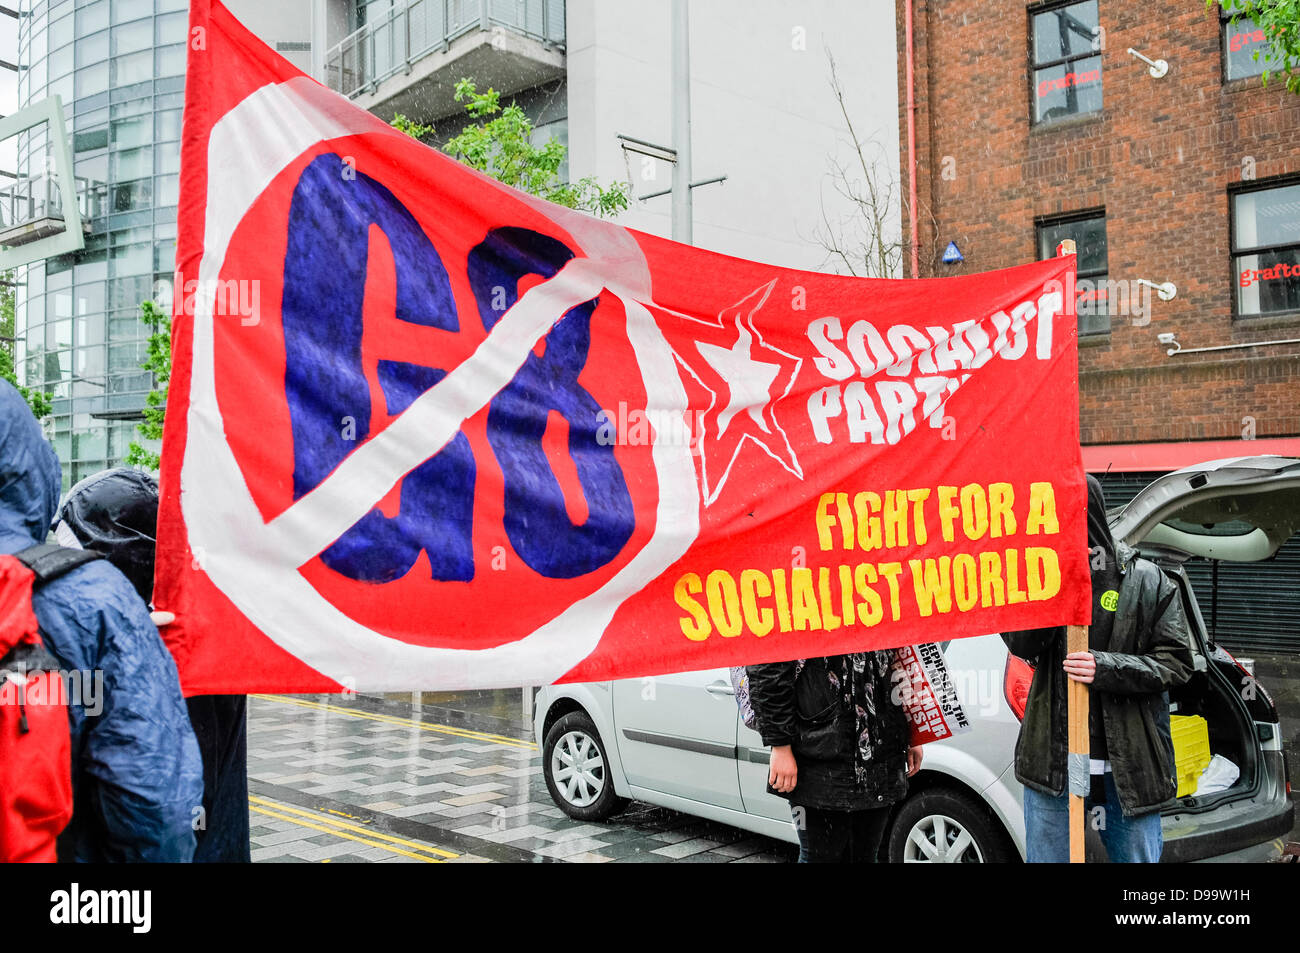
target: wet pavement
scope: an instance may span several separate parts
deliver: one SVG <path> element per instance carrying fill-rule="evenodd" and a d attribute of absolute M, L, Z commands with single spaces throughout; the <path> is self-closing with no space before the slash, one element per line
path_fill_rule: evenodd
<path fill-rule="evenodd" d="M 545 787 L 539 755 L 519 690 L 441 694 L 374 696 L 252 696 L 249 707 L 249 774 L 252 857 L 255 862 L 789 862 L 798 851 L 791 845 L 670 810 L 637 803 L 605 823 L 569 820 L 553 803 Z M 1300 658 L 1256 654 L 1256 674 L 1279 708 L 1284 744 L 1293 779 L 1300 779 Z M 1300 843 L 1300 819 L 1287 840 Z"/>
<path fill-rule="evenodd" d="M 798 850 L 790 845 L 680 813 L 637 803 L 605 823 L 572 821 L 553 805 L 542 776 L 540 757 L 523 716 L 519 691 L 425 697 L 418 710 L 407 696 L 252 696 L 249 706 L 249 777 L 252 859 L 256 862 L 779 862 L 793 860 Z"/>

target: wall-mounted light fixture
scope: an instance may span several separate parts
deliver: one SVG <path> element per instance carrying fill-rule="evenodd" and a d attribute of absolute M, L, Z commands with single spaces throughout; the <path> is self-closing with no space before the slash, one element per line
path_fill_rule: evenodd
<path fill-rule="evenodd" d="M 1177 286 L 1172 282 L 1158 283 L 1145 279 L 1135 279 L 1135 284 L 1144 285 L 1153 288 L 1156 292 L 1158 297 L 1163 301 L 1169 301 L 1174 299 L 1177 294 Z"/>
<path fill-rule="evenodd" d="M 1157 334 L 1157 339 L 1160 344 L 1167 347 L 1167 356 L 1173 356 L 1181 350 L 1181 345 L 1177 340 L 1175 332 L 1167 332 Z"/>
<path fill-rule="evenodd" d="M 1165 59 L 1151 60 L 1135 49 L 1130 48 L 1126 51 L 1148 65 L 1150 75 L 1154 78 L 1158 79 L 1163 77 L 1169 72 L 1169 64 Z"/>

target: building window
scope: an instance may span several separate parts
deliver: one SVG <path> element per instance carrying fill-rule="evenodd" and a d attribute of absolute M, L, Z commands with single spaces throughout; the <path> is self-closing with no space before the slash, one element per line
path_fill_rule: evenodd
<path fill-rule="evenodd" d="M 1102 82 L 1100 48 L 1100 27 L 1097 0 L 1086 0 L 1031 13 L 1032 38 L 1031 69 L 1034 123 L 1039 123 L 1061 117 L 1085 114 L 1102 109 Z"/>
<path fill-rule="evenodd" d="M 1285 59 L 1251 17 L 1239 16 L 1235 24 L 1231 22 L 1231 13 L 1220 6 L 1220 13 L 1225 79 L 1232 80 L 1258 76 L 1267 71 L 1271 74 L 1285 67 Z"/>
<path fill-rule="evenodd" d="M 1232 260 L 1236 294 L 1236 315 L 1253 316 L 1300 311 L 1300 181 L 1294 183 L 1235 192 L 1231 197 L 1232 211 Z"/>
<path fill-rule="evenodd" d="M 1037 225 L 1038 250 L 1040 259 L 1055 257 L 1057 246 L 1067 238 L 1076 241 L 1077 266 L 1076 307 L 1079 335 L 1108 333 L 1110 329 L 1110 315 L 1107 241 L 1105 212 L 1100 210 L 1038 220 Z"/>

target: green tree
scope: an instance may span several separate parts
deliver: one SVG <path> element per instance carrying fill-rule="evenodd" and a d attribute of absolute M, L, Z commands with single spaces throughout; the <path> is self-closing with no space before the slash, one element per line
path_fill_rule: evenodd
<path fill-rule="evenodd" d="M 1283 59 L 1284 85 L 1290 93 L 1300 94 L 1300 0 L 1206 0 L 1207 10 L 1219 6 L 1230 17 L 1233 24 L 1243 18 L 1249 18 L 1269 38 L 1272 46 Z M 1266 69 L 1262 75 L 1264 84 L 1269 83 L 1271 70 Z M 1258 48 L 1252 56 L 1257 60 L 1261 57 Z"/>
<path fill-rule="evenodd" d="M 0 273 L 0 377 L 14 385 L 31 408 L 34 415 L 39 419 L 49 415 L 52 411 L 51 399 L 44 392 L 18 385 L 16 371 L 16 342 L 15 338 L 16 316 L 16 307 L 14 287 L 14 271 Z"/>
<path fill-rule="evenodd" d="M 533 142 L 533 126 L 524 111 L 515 103 L 502 107 L 499 94 L 492 88 L 480 93 L 473 79 L 462 79 L 456 84 L 455 100 L 463 103 L 471 122 L 443 146 L 444 151 L 459 161 L 508 185 L 558 204 L 604 217 L 612 217 L 627 209 L 631 184 L 616 182 L 604 187 L 591 175 L 574 183 L 562 181 L 559 171 L 568 149 L 556 139 L 537 147 Z M 421 125 L 399 114 L 392 121 L 393 127 L 424 141 L 433 133 L 433 127 Z"/>
<path fill-rule="evenodd" d="M 144 421 L 137 425 L 137 431 L 143 439 L 158 441 L 162 439 L 168 383 L 171 371 L 171 317 L 166 311 L 150 300 L 141 303 L 141 321 L 150 328 L 147 358 L 140 366 L 154 374 L 154 387 L 146 397 L 146 404 L 143 410 Z M 133 441 L 129 446 L 125 464 L 157 470 L 160 464 L 160 455 Z"/>

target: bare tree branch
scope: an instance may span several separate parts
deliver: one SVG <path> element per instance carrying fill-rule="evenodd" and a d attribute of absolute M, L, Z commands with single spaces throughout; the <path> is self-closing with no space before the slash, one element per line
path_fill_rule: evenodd
<path fill-rule="evenodd" d="M 851 213 L 833 222 L 824 194 L 821 199 L 821 222 L 814 230 L 813 237 L 827 253 L 826 262 L 838 262 L 850 275 L 872 277 L 894 277 L 900 274 L 904 250 L 909 246 L 900 238 L 891 238 L 897 188 L 893 171 L 885 160 L 886 150 L 876 140 L 863 140 L 854 126 L 830 46 L 825 49 L 830 71 L 829 83 L 849 135 L 845 143 L 854 157 L 847 163 L 834 156 L 829 157 L 826 178 L 832 190 L 851 207 Z"/>

